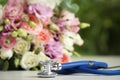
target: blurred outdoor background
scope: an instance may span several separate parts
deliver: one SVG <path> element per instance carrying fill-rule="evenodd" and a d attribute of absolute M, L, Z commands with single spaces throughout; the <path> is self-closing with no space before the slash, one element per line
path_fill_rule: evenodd
<path fill-rule="evenodd" d="M 79 5 L 79 10 L 77 14 L 77 15 L 80 19 L 81 22 L 85 22 L 90 23 L 91 27 L 90 28 L 82 29 L 80 32 L 81 35 L 85 42 L 83 46 L 81 47 L 77 47 L 76 50 L 81 54 L 89 55 L 87 54 L 93 55 L 91 54 L 98 55 L 120 55 L 120 0 L 73 0 L 74 2 L 75 3 Z"/>
<path fill-rule="evenodd" d="M 85 22 L 90 23 L 91 26 L 89 28 L 81 29 L 79 33 L 80 33 L 85 43 L 84 44 L 82 47 L 74 46 L 77 48 L 75 48 L 78 52 L 79 53 L 83 55 L 120 55 L 120 0 L 73 0 L 73 3 L 75 3 L 79 5 L 79 10 L 76 14 L 80 19 L 81 22 Z M 6 0 L 0 0 L 0 3 L 2 3 L 4 4 Z"/>

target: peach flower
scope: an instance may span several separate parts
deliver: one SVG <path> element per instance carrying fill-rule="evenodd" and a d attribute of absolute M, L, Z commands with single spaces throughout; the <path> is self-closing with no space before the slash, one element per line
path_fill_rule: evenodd
<path fill-rule="evenodd" d="M 70 56 L 64 53 L 63 56 L 59 61 L 61 63 L 65 63 L 70 61 Z"/>
<path fill-rule="evenodd" d="M 50 40 L 51 36 L 51 35 L 48 30 L 44 29 L 36 36 L 36 38 L 38 41 L 47 42 Z"/>

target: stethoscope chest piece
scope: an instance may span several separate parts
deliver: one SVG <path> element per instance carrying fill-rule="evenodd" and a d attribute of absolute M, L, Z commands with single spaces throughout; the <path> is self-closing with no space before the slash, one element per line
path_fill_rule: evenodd
<path fill-rule="evenodd" d="M 41 71 L 42 72 L 38 73 L 38 77 L 43 78 L 53 78 L 57 76 L 57 73 L 51 71 L 54 70 L 61 70 L 62 67 L 61 64 L 55 62 L 51 60 L 47 60 L 49 61 L 44 61 L 40 62 L 42 65 Z"/>
<path fill-rule="evenodd" d="M 53 78 L 57 76 L 57 74 L 53 72 L 52 72 L 49 74 L 45 72 L 40 72 L 42 73 L 38 73 L 38 77 L 43 78 Z"/>

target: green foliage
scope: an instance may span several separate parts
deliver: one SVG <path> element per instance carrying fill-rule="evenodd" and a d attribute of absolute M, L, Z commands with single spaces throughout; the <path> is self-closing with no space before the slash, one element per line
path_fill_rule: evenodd
<path fill-rule="evenodd" d="M 4 4 L 8 1 L 6 0 L 0 0 L 0 4 L 2 5 L 6 5 Z"/>
<path fill-rule="evenodd" d="M 90 23 L 91 27 L 89 28 L 84 29 L 80 31 L 80 33 L 85 42 L 83 46 L 82 47 L 78 47 L 78 45 L 76 49 L 80 54 L 84 53 L 83 54 L 115 54 L 120 55 L 120 36 L 119 38 L 120 30 L 120 4 L 119 6 L 120 0 L 87 0 L 63 0 L 63 2 L 61 4 L 62 7 L 60 8 L 63 8 L 75 13 L 77 12 L 77 16 L 79 17 L 81 22 L 85 22 Z M 0 0 L 0 4 L 4 5 L 5 4 L 7 0 Z M 4 61 L 0 61 L 0 66 L 1 64 Z"/>
<path fill-rule="evenodd" d="M 14 63 L 15 67 L 18 68 L 20 63 L 20 59 L 19 58 L 15 58 Z"/>
<path fill-rule="evenodd" d="M 8 61 L 4 61 L 2 69 L 3 71 L 7 71 L 9 67 L 9 62 Z"/>
<path fill-rule="evenodd" d="M 4 61 L 0 58 L 0 70 L 2 70 L 2 64 L 3 66 Z"/>
<path fill-rule="evenodd" d="M 85 22 L 90 23 L 91 27 L 89 28 L 84 29 L 80 31 L 80 33 L 85 42 L 85 44 L 81 47 L 77 47 L 77 51 L 84 54 L 104 54 L 108 55 L 109 54 L 113 54 L 120 55 L 120 35 L 119 37 L 120 31 L 120 4 L 119 6 L 120 0 L 108 0 L 110 1 L 104 0 L 74 0 L 74 3 L 78 4 L 80 9 L 79 8 L 79 13 L 78 11 L 77 15 L 80 19 L 81 22 Z"/>

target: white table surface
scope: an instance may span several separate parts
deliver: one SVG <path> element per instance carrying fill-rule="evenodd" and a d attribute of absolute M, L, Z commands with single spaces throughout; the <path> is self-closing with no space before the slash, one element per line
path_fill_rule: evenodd
<path fill-rule="evenodd" d="M 120 75 L 114 76 L 108 76 L 100 75 L 88 74 L 78 73 L 80 74 L 66 75 L 58 75 L 57 77 L 53 78 L 39 78 L 37 75 L 38 71 L 0 71 L 0 80 L 44 80 L 42 79 L 47 80 L 120 80 Z M 102 61 L 106 62 L 111 66 L 113 66 L 120 65 L 120 56 L 89 56 L 85 57 L 83 56 L 79 58 L 73 58 L 73 61 L 80 60 L 91 60 Z"/>

